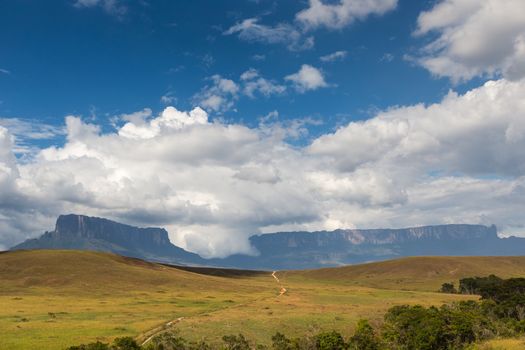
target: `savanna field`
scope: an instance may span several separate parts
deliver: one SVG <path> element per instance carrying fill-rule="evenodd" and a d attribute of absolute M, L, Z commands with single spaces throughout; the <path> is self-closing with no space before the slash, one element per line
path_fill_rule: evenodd
<path fill-rule="evenodd" d="M 525 276 L 525 258 L 475 258 L 411 258 L 346 267 L 304 271 L 277 271 L 274 278 L 271 272 L 256 272 L 200 268 L 187 270 L 104 253 L 72 251 L 21 251 L 0 254 L 0 328 L 3 334 L 0 340 L 0 349 L 23 350 L 27 349 L 60 350 L 72 345 L 97 341 L 108 342 L 117 337 L 132 336 L 140 343 L 161 331 L 174 330 L 185 339 L 220 344 L 223 335 L 241 333 L 249 339 L 260 344 L 270 345 L 272 335 L 278 331 L 290 337 L 335 330 L 346 336 L 351 335 L 358 320 L 365 318 L 374 326 L 380 325 L 384 314 L 390 307 L 403 304 L 438 305 L 461 300 L 478 300 L 477 296 L 438 293 L 439 288 L 443 282 L 453 282 L 468 276 L 494 274 L 503 277 Z M 494 348 L 510 349 L 523 347 L 522 339 L 498 339 L 490 342 Z"/>

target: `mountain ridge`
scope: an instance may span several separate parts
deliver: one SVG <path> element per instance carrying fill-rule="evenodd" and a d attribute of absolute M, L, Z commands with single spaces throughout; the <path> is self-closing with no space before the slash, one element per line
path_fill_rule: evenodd
<path fill-rule="evenodd" d="M 275 270 L 319 268 L 385 260 L 408 256 L 431 255 L 435 256 L 516 255 L 525 255 L 525 238 L 516 237 L 498 238 L 496 226 L 459 224 L 436 225 L 394 229 L 339 229 L 332 231 L 321 231 L 311 232 L 303 231 L 270 233 L 250 236 L 250 244 L 260 253 L 255 256 L 235 254 L 225 258 L 217 258 L 205 259 L 172 244 L 165 229 L 152 227 L 140 228 L 101 218 L 72 214 L 59 216 L 54 231 L 44 233 L 40 238 L 28 240 L 10 249 L 73 249 L 107 251 L 119 254 L 153 261 L 186 265 Z"/>
<path fill-rule="evenodd" d="M 11 250 L 32 249 L 75 249 L 113 252 L 122 255 L 156 261 L 169 261 L 174 263 L 191 264 L 199 264 L 204 261 L 199 255 L 192 253 L 172 244 L 165 229 L 152 227 L 141 228 L 116 222 L 108 219 L 75 214 L 59 215 L 54 231 L 46 232 L 38 238 L 28 240 L 11 248 Z"/>

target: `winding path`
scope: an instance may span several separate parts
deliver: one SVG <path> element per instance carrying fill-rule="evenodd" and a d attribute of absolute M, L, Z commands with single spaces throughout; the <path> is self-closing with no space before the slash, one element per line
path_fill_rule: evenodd
<path fill-rule="evenodd" d="M 279 297 L 287 292 L 287 290 L 281 283 L 279 279 L 276 275 L 277 271 L 273 271 L 272 273 L 272 277 L 280 284 L 280 288 Z"/>
<path fill-rule="evenodd" d="M 165 331 L 170 327 L 175 324 L 181 322 L 186 317 L 180 317 L 170 321 L 154 328 L 148 331 L 143 333 L 136 337 L 138 339 L 145 337 L 148 337 L 139 344 L 143 346 L 153 339 L 156 336 Z M 276 281 L 280 287 L 279 296 L 281 296 L 287 292 L 287 290 L 281 283 L 281 282 L 277 276 L 277 271 L 273 271 L 271 275 Z M 249 303 L 244 303 L 231 306 L 226 308 L 241 307 L 246 305 Z M 215 311 L 223 311 L 223 309 Z M 256 301 L 258 300 L 253 300 Z M 199 315 L 194 315 L 197 316 Z"/>
<path fill-rule="evenodd" d="M 178 322 L 182 321 L 185 317 L 180 317 L 178 318 L 170 321 L 161 326 L 155 328 L 147 332 L 146 334 L 151 333 L 152 333 L 147 339 L 143 341 L 140 345 L 143 346 L 156 336 L 167 328 Z"/>

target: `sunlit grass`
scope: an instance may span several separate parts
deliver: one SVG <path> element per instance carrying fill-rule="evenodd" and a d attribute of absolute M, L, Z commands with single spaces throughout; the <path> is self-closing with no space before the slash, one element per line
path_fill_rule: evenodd
<path fill-rule="evenodd" d="M 118 336 L 132 336 L 142 340 L 149 336 L 149 330 L 162 328 L 168 321 L 184 318 L 170 327 L 189 340 L 205 340 L 217 344 L 223 335 L 242 333 L 251 340 L 267 344 L 277 330 L 291 337 L 326 330 L 337 330 L 349 337 L 358 319 L 367 317 L 373 325 L 379 325 L 386 310 L 395 305 L 406 304 L 439 305 L 457 300 L 471 299 L 476 297 L 436 293 L 436 286 L 441 280 L 452 281 L 458 276 L 432 272 L 427 264 L 418 269 L 426 269 L 426 274 L 415 276 L 412 283 L 405 277 L 415 273 L 413 267 L 397 262 L 392 273 L 392 263 L 386 266 L 376 265 L 367 273 L 361 268 L 355 268 L 307 272 L 277 272 L 281 282 L 287 289 L 287 294 L 278 297 L 280 286 L 269 273 L 240 277 L 215 277 L 101 253 L 61 251 L 35 251 L 0 254 L 0 349 L 19 350 L 33 349 L 46 350 L 59 350 L 71 345 L 99 340 L 107 342 Z M 521 340 L 499 340 L 479 346 L 513 346 L 518 349 Z M 487 259 L 475 274 L 484 276 L 489 264 Z M 456 263 L 447 259 L 445 270 L 453 269 Z M 515 266 L 514 261 L 502 260 L 502 266 Z M 386 271 L 390 271 L 382 288 L 378 288 Z M 441 271 L 440 262 L 433 260 L 435 270 Z M 507 270 L 507 274 L 518 274 L 520 268 Z M 492 261 L 493 270 L 499 269 L 497 259 Z M 395 288 L 401 279 L 403 288 Z M 472 264 L 465 273 L 472 273 Z"/>

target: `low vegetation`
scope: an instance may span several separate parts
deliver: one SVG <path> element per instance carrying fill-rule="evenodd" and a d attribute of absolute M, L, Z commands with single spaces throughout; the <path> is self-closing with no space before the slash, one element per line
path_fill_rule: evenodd
<path fill-rule="evenodd" d="M 397 307 L 409 308 L 398 317 L 445 315 L 440 305 L 447 305 L 448 314 L 454 314 L 453 309 L 479 299 L 478 295 L 436 292 L 441 284 L 454 282 L 459 290 L 459 280 L 472 276 L 494 273 L 504 279 L 525 275 L 525 258 L 473 258 L 473 263 L 467 258 L 414 258 L 318 271 L 278 271 L 279 284 L 269 272 L 236 271 L 209 269 L 181 269 L 103 253 L 70 251 L 28 251 L 0 254 L 0 330 L 0 349 L 19 350 L 62 350 L 73 344 L 92 344 L 90 349 L 122 348 L 122 344 L 113 344 L 115 339 L 131 339 L 139 345 L 154 346 L 157 335 L 179 339 L 187 349 L 216 349 L 240 342 L 253 348 L 257 346 L 271 349 L 279 338 L 284 350 L 287 345 L 308 349 L 343 340 L 346 347 L 360 349 L 374 339 L 384 348 L 386 339 L 385 316 Z M 519 333 L 518 321 L 498 322 L 487 338 L 478 336 L 476 342 L 486 339 L 480 346 L 506 349 L 501 343 L 511 341 L 497 338 Z M 493 319 L 491 314 L 479 313 L 485 309 L 472 307 L 472 313 Z M 286 287 L 287 292 L 279 297 L 280 284 Z M 524 348 L 523 343 L 517 339 L 516 349 Z M 446 328 L 443 337 L 451 338 Z M 224 334 L 234 335 L 223 339 Z M 322 333 L 327 339 L 318 338 Z"/>
<path fill-rule="evenodd" d="M 391 307 L 385 315 L 381 327 L 376 331 L 367 320 L 360 320 L 355 328 L 355 333 L 346 340 L 338 331 L 321 332 L 313 336 L 305 336 L 291 339 L 278 332 L 271 337 L 271 348 L 275 350 L 349 350 L 460 350 L 493 338 L 525 335 L 525 278 L 502 279 L 492 275 L 484 278 L 465 278 L 460 281 L 460 292 L 481 294 L 481 301 L 462 301 L 437 307 L 433 306 L 427 308 L 420 305 L 402 305 Z M 172 332 L 165 332 L 150 339 L 142 348 L 132 338 L 117 338 L 112 345 L 97 343 L 70 347 L 68 350 L 183 350 L 197 350 L 217 348 L 203 341 L 192 343 Z M 249 342 L 243 334 L 223 336 L 223 343 L 219 348 L 230 350 L 267 349 L 266 345 Z"/>

